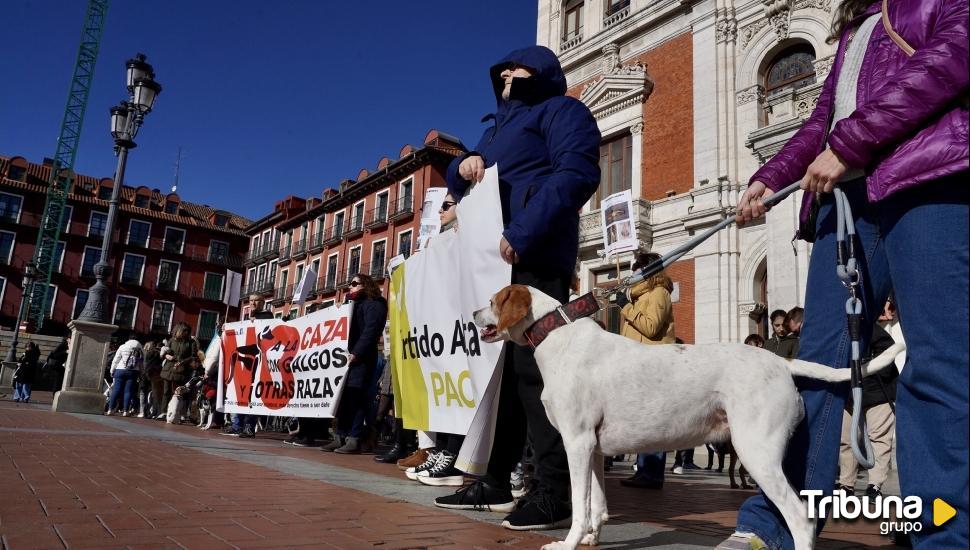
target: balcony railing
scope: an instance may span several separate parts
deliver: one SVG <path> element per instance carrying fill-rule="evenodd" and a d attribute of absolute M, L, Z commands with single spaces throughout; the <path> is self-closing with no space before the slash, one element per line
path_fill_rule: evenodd
<path fill-rule="evenodd" d="M 292 294 L 291 284 L 286 286 L 278 287 L 274 289 L 273 294 L 272 305 L 277 306 L 282 305 Z M 288 289 L 291 292 L 287 293 Z"/>
<path fill-rule="evenodd" d="M 413 214 L 414 213 L 413 202 L 413 196 L 407 195 L 393 202 L 392 204 L 390 216 L 390 220 L 395 221 Z"/>
<path fill-rule="evenodd" d="M 223 298 L 223 294 L 221 289 L 191 288 L 190 294 L 192 298 L 213 301 L 217 301 L 221 302 Z"/>
<path fill-rule="evenodd" d="M 309 241 L 309 253 L 315 253 L 320 252 L 324 246 L 324 238 L 325 232 L 321 229 L 312 234 Z"/>
<path fill-rule="evenodd" d="M 292 242 L 287 242 L 282 245 L 279 249 L 279 259 L 281 262 L 289 259 L 291 255 L 292 246 Z"/>
<path fill-rule="evenodd" d="M 605 16 L 603 22 L 603 28 L 607 29 L 615 25 L 629 16 L 630 12 L 629 0 L 612 6 L 612 11 L 608 11 Z"/>
<path fill-rule="evenodd" d="M 578 30 L 580 31 L 573 35 L 565 37 L 561 43 L 560 47 L 560 51 L 563 52 L 573 48 L 581 43 L 583 39 L 582 34 L 582 29 Z"/>
<path fill-rule="evenodd" d="M 307 250 L 307 244 L 308 244 L 306 239 L 301 239 L 294 243 L 293 246 L 292 257 L 294 260 L 298 260 L 306 256 Z"/>
<path fill-rule="evenodd" d="M 355 216 L 348 221 L 346 230 L 344 234 L 344 238 L 351 239 L 363 234 L 364 226 L 362 216 Z"/>
<path fill-rule="evenodd" d="M 336 290 L 336 283 L 337 273 L 333 272 L 319 278 L 316 286 L 319 292 L 332 292 Z"/>
<path fill-rule="evenodd" d="M 247 297 L 251 295 L 257 295 L 264 296 L 272 294 L 274 289 L 273 281 L 256 281 L 253 285 L 249 286 L 243 287 L 241 291 L 241 296 Z"/>
<path fill-rule="evenodd" d="M 265 260 L 271 259 L 279 255 L 279 240 L 276 239 L 271 241 L 267 242 L 256 248 L 251 250 L 247 253 L 245 262 L 249 265 Z"/>
<path fill-rule="evenodd" d="M 386 205 L 385 205 L 369 210 L 365 217 L 365 227 L 368 229 L 374 229 L 386 225 L 388 222 L 388 206 Z"/>
<path fill-rule="evenodd" d="M 342 239 L 343 235 L 343 225 L 334 225 L 327 228 L 325 233 L 323 242 L 324 246 L 328 246 L 334 244 L 338 242 Z"/>

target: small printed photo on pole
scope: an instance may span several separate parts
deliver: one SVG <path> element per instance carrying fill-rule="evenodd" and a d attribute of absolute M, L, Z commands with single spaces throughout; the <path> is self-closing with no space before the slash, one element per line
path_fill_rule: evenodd
<path fill-rule="evenodd" d="M 606 217 L 607 223 L 612 223 L 624 220 L 629 219 L 630 213 L 626 201 L 609 206 L 606 210 Z"/>
<path fill-rule="evenodd" d="M 613 224 L 607 228 L 607 245 L 611 245 L 616 242 L 617 238 L 617 224 Z"/>

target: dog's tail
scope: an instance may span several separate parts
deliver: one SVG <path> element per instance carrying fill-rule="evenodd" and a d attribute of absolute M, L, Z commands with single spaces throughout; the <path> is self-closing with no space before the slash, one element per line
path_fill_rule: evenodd
<path fill-rule="evenodd" d="M 831 368 L 815 363 L 799 360 L 793 360 L 788 363 L 792 375 L 798 377 L 805 377 L 833 383 L 846 382 L 850 380 L 850 368 Z M 895 358 L 906 349 L 905 344 L 900 342 L 894 344 L 864 366 L 864 377 L 876 373 L 888 366 L 893 365 Z"/>

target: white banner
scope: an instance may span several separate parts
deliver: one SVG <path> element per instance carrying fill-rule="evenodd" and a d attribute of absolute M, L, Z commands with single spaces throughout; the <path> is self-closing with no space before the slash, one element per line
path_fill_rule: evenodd
<path fill-rule="evenodd" d="M 347 348 L 352 306 L 326 308 L 287 322 L 276 319 L 243 321 L 225 324 L 222 334 L 219 367 L 218 410 L 231 413 L 283 416 L 318 417 L 333 417 L 339 400 L 342 379 L 347 370 L 349 354 Z"/>
<path fill-rule="evenodd" d="M 604 238 L 606 257 L 619 253 L 638 249 L 639 244 L 632 217 L 633 210 L 632 201 L 632 195 L 630 189 L 609 196 L 603 199 L 601 205 L 601 215 Z"/>
<path fill-rule="evenodd" d="M 312 290 L 317 277 L 316 273 L 312 268 L 308 268 L 304 273 L 302 278 L 296 286 L 294 290 L 294 294 L 292 301 L 294 304 L 301 305 L 305 303 Z"/>
<path fill-rule="evenodd" d="M 446 187 L 432 187 L 427 190 L 422 208 L 420 226 L 418 238 L 417 250 L 421 250 L 425 248 L 432 237 L 439 234 L 441 226 L 439 212 L 441 206 L 448 192 Z"/>
<path fill-rule="evenodd" d="M 229 270 L 227 270 L 223 301 L 227 305 L 233 307 L 239 307 L 241 287 L 243 276 L 242 274 Z"/>
<path fill-rule="evenodd" d="M 472 318 L 472 312 L 488 304 L 492 295 L 511 282 L 511 267 L 500 258 L 499 247 L 503 226 L 496 166 L 486 170 L 485 178 L 458 205 L 458 231 L 447 231 L 431 238 L 428 247 L 407 260 L 402 268 L 392 272 L 390 304 L 391 312 L 391 359 L 394 370 L 396 402 L 401 403 L 399 413 L 407 428 L 463 434 L 468 432 L 501 356 L 503 344 L 482 342 Z"/>

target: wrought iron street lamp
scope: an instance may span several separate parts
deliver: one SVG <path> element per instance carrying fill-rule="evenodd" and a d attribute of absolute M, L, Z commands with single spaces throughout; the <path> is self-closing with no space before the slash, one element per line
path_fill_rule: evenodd
<path fill-rule="evenodd" d="M 34 263 L 30 262 L 26 264 L 22 283 L 23 293 L 23 297 L 16 324 L 6 359 L 6 362 L 15 362 L 17 358 L 18 337 L 25 314 L 29 307 L 29 301 L 33 293 L 33 287 L 36 277 L 36 267 Z"/>
<path fill-rule="evenodd" d="M 107 323 L 108 287 L 105 282 L 110 277 L 112 269 L 110 261 L 111 250 L 120 194 L 123 184 L 128 151 L 136 146 L 134 140 L 143 122 L 145 115 L 152 110 L 156 97 L 161 91 L 161 87 L 155 80 L 152 66 L 146 62 L 146 57 L 139 53 L 135 58 L 127 61 L 126 84 L 129 94 L 128 100 L 110 109 L 110 124 L 111 134 L 114 141 L 114 150 L 118 160 L 109 207 L 108 217 L 103 236 L 99 262 L 93 267 L 97 281 L 89 290 L 88 298 L 77 320 L 101 323 Z"/>

